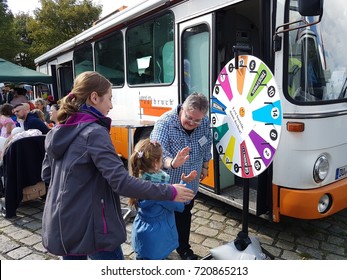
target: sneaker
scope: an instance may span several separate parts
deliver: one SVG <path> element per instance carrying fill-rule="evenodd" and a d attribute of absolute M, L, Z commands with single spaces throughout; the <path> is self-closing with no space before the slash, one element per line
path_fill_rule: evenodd
<path fill-rule="evenodd" d="M 181 254 L 179 254 L 182 260 L 197 260 L 198 258 L 198 256 L 197 255 L 192 252 L 194 251 L 189 250 L 191 251 L 187 251 Z"/>

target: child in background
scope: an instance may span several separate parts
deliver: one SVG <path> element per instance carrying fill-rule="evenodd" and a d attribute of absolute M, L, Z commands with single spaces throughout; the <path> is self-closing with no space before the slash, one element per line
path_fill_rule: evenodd
<path fill-rule="evenodd" d="M 11 134 L 12 130 L 16 127 L 16 123 L 13 119 L 12 117 L 13 113 L 12 114 L 13 107 L 11 104 L 7 103 L 6 103 L 2 105 L 0 109 L 0 126 L 1 132 L 0 136 L 6 138 L 8 138 Z"/>
<path fill-rule="evenodd" d="M 132 245 L 136 255 L 136 259 L 148 260 L 165 259 L 171 252 L 177 248 L 178 244 L 178 236 L 175 223 L 174 211 L 182 212 L 184 208 L 184 203 L 180 202 L 168 201 L 138 200 L 131 198 L 129 201 L 129 205 L 136 208 L 138 212 L 133 223 L 132 232 Z M 157 142 L 149 139 L 142 139 L 136 145 L 130 160 L 131 164 L 132 175 L 136 177 L 156 183 L 165 183 L 169 182 L 169 175 L 161 169 L 163 152 L 161 145 Z M 197 173 L 194 169 L 188 176 L 182 174 L 181 179 L 185 182 L 190 182 L 196 178 Z"/>

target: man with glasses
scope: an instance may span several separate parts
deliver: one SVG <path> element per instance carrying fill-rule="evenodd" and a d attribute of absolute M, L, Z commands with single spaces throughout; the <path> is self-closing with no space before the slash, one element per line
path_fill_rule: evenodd
<path fill-rule="evenodd" d="M 191 184 L 196 195 L 199 187 L 199 179 L 202 180 L 207 176 L 209 163 L 212 156 L 211 152 L 212 138 L 209 119 L 207 115 L 209 107 L 209 103 L 207 99 L 203 94 L 197 93 L 190 94 L 182 105 L 178 105 L 175 109 L 164 114 L 160 118 L 156 123 L 152 132 L 150 138 L 157 141 L 162 145 L 163 151 L 163 166 L 167 171 L 170 176 L 170 183 L 176 183 L 180 181 L 182 173 L 188 174 L 195 169 L 200 174 Z M 175 218 L 179 239 L 179 246 L 176 250 L 182 259 L 187 260 L 196 260 L 197 258 L 190 246 L 189 241 L 191 222 L 191 210 L 194 204 L 194 199 L 185 205 L 185 210 L 181 213 L 175 212 Z"/>

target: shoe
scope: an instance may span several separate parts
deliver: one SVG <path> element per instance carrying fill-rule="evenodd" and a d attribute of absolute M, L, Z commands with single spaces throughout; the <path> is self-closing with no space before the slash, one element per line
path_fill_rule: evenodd
<path fill-rule="evenodd" d="M 185 252 L 181 254 L 179 254 L 182 260 L 197 260 L 198 258 L 198 256 L 197 255 L 192 252 L 194 251 L 188 251 L 186 252 Z"/>

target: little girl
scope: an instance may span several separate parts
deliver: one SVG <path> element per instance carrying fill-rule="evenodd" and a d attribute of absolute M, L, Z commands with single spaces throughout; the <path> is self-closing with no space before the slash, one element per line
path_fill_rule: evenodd
<path fill-rule="evenodd" d="M 132 245 L 136 255 L 136 259 L 149 260 L 164 259 L 174 250 L 178 247 L 178 234 L 176 229 L 174 211 L 182 212 L 184 209 L 184 203 L 180 202 L 147 200 L 137 200 L 130 197 L 129 205 L 135 207 L 138 211 L 132 226 Z M 162 157 L 163 151 L 161 145 L 157 142 L 146 139 L 142 139 L 136 145 L 130 160 L 132 172 L 133 176 L 156 183 L 169 183 L 169 175 L 161 169 L 162 165 Z M 190 182 L 196 178 L 197 173 L 194 169 L 188 176 L 182 174 L 181 179 L 185 182 Z"/>
<path fill-rule="evenodd" d="M 0 109 L 0 129 L 1 131 L 0 136 L 6 138 L 8 138 L 11 134 L 12 130 L 16 127 L 16 123 L 15 122 L 12 118 L 13 113 L 12 112 L 13 106 L 7 103 L 6 103 L 2 105 Z"/>

